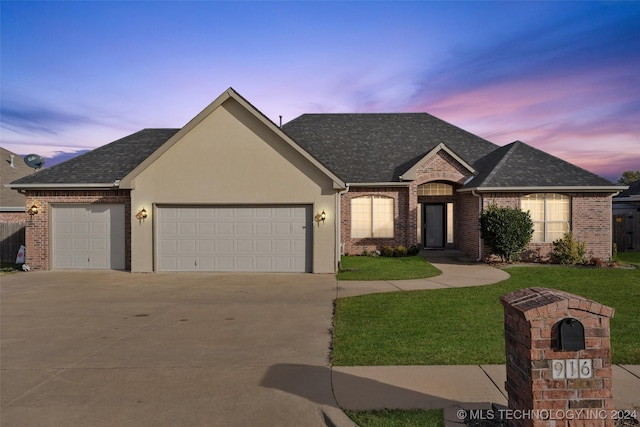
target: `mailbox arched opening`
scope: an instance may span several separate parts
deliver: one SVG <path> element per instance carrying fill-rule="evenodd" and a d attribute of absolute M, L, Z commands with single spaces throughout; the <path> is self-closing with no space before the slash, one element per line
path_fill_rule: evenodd
<path fill-rule="evenodd" d="M 572 318 L 565 318 L 558 323 L 558 342 L 559 350 L 564 351 L 577 351 L 586 349 L 585 342 L 584 326 L 578 319 Z"/>

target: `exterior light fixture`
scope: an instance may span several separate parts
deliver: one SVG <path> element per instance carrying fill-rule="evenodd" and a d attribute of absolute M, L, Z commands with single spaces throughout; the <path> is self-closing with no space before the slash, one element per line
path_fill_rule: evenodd
<path fill-rule="evenodd" d="M 145 208 L 143 208 L 136 214 L 136 218 L 139 220 L 143 220 L 147 218 L 147 212 Z"/>
<path fill-rule="evenodd" d="M 314 218 L 318 225 L 319 226 L 321 221 L 324 225 L 324 221 L 326 220 L 326 214 L 324 210 L 320 213 L 316 214 Z"/>
<path fill-rule="evenodd" d="M 27 213 L 28 215 L 33 216 L 38 214 L 39 213 L 38 206 L 34 203 L 29 209 L 28 207 Z"/>

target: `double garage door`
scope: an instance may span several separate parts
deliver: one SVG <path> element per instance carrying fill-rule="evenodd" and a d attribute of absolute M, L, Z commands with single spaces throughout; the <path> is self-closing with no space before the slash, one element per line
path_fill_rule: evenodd
<path fill-rule="evenodd" d="M 254 272 L 311 272 L 311 243 L 312 223 L 310 206 L 204 206 L 188 207 L 160 206 L 157 210 L 157 227 L 156 270 L 161 271 L 231 271 Z"/>
<path fill-rule="evenodd" d="M 85 205 L 61 205 L 52 207 L 52 263 L 53 269 L 112 269 L 121 270 L 125 269 L 125 223 L 124 204 L 87 204 Z"/>

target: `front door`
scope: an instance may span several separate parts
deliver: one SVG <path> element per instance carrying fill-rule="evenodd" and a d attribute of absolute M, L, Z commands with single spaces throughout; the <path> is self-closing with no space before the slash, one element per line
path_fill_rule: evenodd
<path fill-rule="evenodd" d="M 445 204 L 423 204 L 423 231 L 424 247 L 429 248 L 441 248 L 445 247 L 445 234 L 446 230 L 445 221 Z"/>

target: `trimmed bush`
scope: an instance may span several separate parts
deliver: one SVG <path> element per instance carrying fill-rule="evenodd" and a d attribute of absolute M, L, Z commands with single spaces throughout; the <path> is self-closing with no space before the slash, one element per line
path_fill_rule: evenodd
<path fill-rule="evenodd" d="M 501 257 L 503 261 L 511 262 L 518 259 L 532 238 L 533 232 L 533 224 L 529 212 L 524 212 L 518 208 L 502 207 L 493 204 L 486 208 L 482 213 L 480 219 L 481 237 L 491 249 L 493 253 Z"/>
<path fill-rule="evenodd" d="M 564 237 L 553 242 L 553 248 L 550 254 L 551 260 L 552 262 L 565 265 L 570 265 L 585 264 L 586 260 L 585 256 L 586 252 L 586 246 L 584 242 L 580 242 L 576 240 L 571 232 L 564 233 Z"/>
<path fill-rule="evenodd" d="M 394 255 L 394 249 L 390 246 L 384 246 L 381 250 L 381 256 L 386 257 L 393 257 Z"/>
<path fill-rule="evenodd" d="M 394 257 L 406 257 L 408 252 L 405 246 L 401 245 L 400 245 L 394 249 Z"/>

